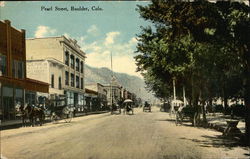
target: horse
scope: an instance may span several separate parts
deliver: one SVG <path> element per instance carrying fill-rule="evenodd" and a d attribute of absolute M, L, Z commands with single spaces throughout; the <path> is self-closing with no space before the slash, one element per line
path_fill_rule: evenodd
<path fill-rule="evenodd" d="M 40 126 L 42 126 L 42 122 L 43 123 L 45 119 L 45 115 L 43 109 L 41 108 L 36 107 L 31 105 L 32 104 L 25 104 L 25 106 L 19 105 L 16 106 L 16 111 L 19 112 L 22 119 L 22 126 L 26 126 L 27 124 L 27 120 L 28 118 L 32 126 L 35 126 L 38 118 L 39 120 Z"/>
<path fill-rule="evenodd" d="M 176 121 L 175 122 L 177 127 L 178 124 L 182 125 L 184 113 L 183 115 L 183 108 L 185 107 L 181 106 L 175 109 L 178 109 L 176 111 L 176 115 L 175 113 L 176 117 Z"/>
<path fill-rule="evenodd" d="M 39 124 L 41 127 L 45 120 L 45 114 L 43 109 L 39 107 L 34 106 L 32 107 L 31 108 L 30 117 L 32 125 L 33 126 L 35 126 L 38 118 L 39 121 Z"/>
<path fill-rule="evenodd" d="M 17 104 L 15 107 L 16 111 L 20 116 L 22 120 L 22 125 L 23 127 L 27 126 L 27 119 L 29 119 L 29 116 L 28 109 L 25 108 L 27 108 L 27 104 L 24 106 L 20 104 Z"/>

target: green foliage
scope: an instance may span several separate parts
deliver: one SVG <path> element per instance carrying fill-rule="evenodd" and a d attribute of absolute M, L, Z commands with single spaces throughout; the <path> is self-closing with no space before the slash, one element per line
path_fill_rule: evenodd
<path fill-rule="evenodd" d="M 170 96 L 171 89 L 171 82 L 174 78 L 177 84 L 177 88 L 183 86 L 188 90 L 187 96 L 192 102 L 195 112 L 194 119 L 199 118 L 198 99 L 204 104 L 206 100 L 210 100 L 215 97 L 234 98 L 244 97 L 246 106 L 246 131 L 247 141 L 250 146 L 250 15 L 250 7 L 243 3 L 227 1 L 218 1 L 214 4 L 204 0 L 193 1 L 165 0 L 160 1 L 154 0 L 148 6 L 138 6 L 137 10 L 143 19 L 151 22 L 155 26 L 143 28 L 138 37 L 139 42 L 137 46 L 136 57 L 136 63 L 138 67 L 138 71 L 142 71 L 149 90 L 155 91 L 158 97 Z"/>

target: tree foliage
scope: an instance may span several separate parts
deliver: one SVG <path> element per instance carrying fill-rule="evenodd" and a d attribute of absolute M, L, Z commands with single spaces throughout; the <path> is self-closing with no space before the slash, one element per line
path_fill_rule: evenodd
<path fill-rule="evenodd" d="M 143 19 L 152 22 L 153 26 L 142 27 L 141 32 L 137 36 L 139 43 L 138 43 L 135 57 L 138 70 L 142 72 L 149 90 L 156 92 L 155 95 L 159 97 L 170 96 L 172 88 L 171 82 L 175 78 L 177 82 L 177 87 L 185 86 L 187 90 L 187 96 L 190 101 L 192 106 L 196 108 L 196 115 L 193 119 L 199 119 L 200 108 L 205 108 L 198 106 L 198 100 L 202 103 L 216 97 L 224 97 L 224 99 L 231 98 L 244 97 L 246 104 L 248 116 L 250 116 L 250 34 L 250 28 L 249 7 L 242 3 L 234 2 L 217 1 L 215 4 L 204 0 L 200 0 L 191 2 L 172 0 L 166 0 L 158 1 L 154 0 L 148 6 L 138 6 L 137 10 Z M 250 117 L 246 117 L 247 129 L 248 135 L 250 128 Z"/>

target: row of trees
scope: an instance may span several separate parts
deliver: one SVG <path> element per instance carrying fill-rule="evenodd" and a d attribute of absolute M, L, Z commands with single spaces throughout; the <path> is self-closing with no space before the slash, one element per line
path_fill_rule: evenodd
<path fill-rule="evenodd" d="M 137 66 L 137 70 L 141 72 L 146 82 L 148 89 L 154 92 L 157 97 L 165 99 L 171 96 L 172 92 L 172 81 L 175 80 L 177 84 L 177 90 L 185 86 L 187 98 L 196 112 L 193 119 L 195 125 L 199 124 L 201 112 L 204 112 L 206 102 L 211 103 L 212 99 L 219 97 L 223 97 L 226 102 L 228 98 L 244 98 L 246 109 L 246 135 L 248 144 L 250 144 L 250 15 L 250 7 L 240 2 L 219 1 L 213 3 L 203 0 L 194 1 L 190 2 L 186 1 L 170 0 L 153 0 L 148 6 L 138 6 L 137 10 L 144 19 L 151 22 L 152 26 L 141 27 L 141 32 L 137 36 L 138 41 L 135 59 Z M 203 113 L 203 119 L 205 119 L 205 113 Z M 224 102 L 226 107 L 228 103 Z M 201 105 L 197 105 L 200 101 Z"/>

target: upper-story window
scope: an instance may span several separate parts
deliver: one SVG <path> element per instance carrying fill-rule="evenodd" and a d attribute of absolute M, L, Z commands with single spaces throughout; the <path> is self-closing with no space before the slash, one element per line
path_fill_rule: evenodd
<path fill-rule="evenodd" d="M 71 68 L 73 68 L 74 70 L 75 64 L 75 59 L 73 55 L 70 56 L 70 60 Z"/>
<path fill-rule="evenodd" d="M 7 74 L 7 71 L 6 64 L 7 66 L 6 61 L 6 56 L 4 55 L 0 55 L 0 76 L 3 76 Z"/>
<path fill-rule="evenodd" d="M 81 61 L 80 65 L 81 69 L 81 73 L 83 73 L 83 61 Z"/>
<path fill-rule="evenodd" d="M 18 74 L 18 78 L 24 78 L 24 62 L 22 61 L 18 61 L 18 70 L 17 68 Z"/>
<path fill-rule="evenodd" d="M 76 58 L 76 71 L 79 71 L 79 67 L 80 65 L 79 60 L 80 59 Z"/>
<path fill-rule="evenodd" d="M 69 85 L 69 72 L 65 71 L 65 85 Z"/>
<path fill-rule="evenodd" d="M 79 76 L 76 76 L 76 88 L 77 88 L 81 87 L 78 85 L 80 84 L 79 80 Z"/>
<path fill-rule="evenodd" d="M 81 89 L 83 89 L 83 78 L 81 78 Z"/>
<path fill-rule="evenodd" d="M 58 79 L 58 89 L 60 89 L 61 91 L 62 87 L 61 78 L 60 76 Z"/>
<path fill-rule="evenodd" d="M 71 86 L 74 87 L 75 81 L 74 74 L 71 73 Z"/>
<path fill-rule="evenodd" d="M 51 78 L 51 88 L 54 88 L 54 75 L 52 73 Z"/>
<path fill-rule="evenodd" d="M 24 78 L 24 62 L 23 61 L 13 60 L 12 67 L 12 76 L 15 78 L 22 78 L 20 79 Z"/>
<path fill-rule="evenodd" d="M 67 51 L 65 51 L 65 64 L 69 66 L 69 52 Z"/>

